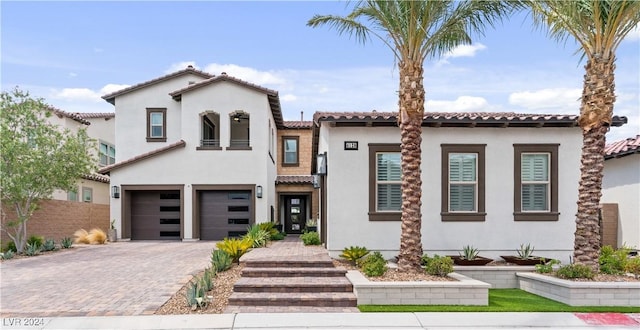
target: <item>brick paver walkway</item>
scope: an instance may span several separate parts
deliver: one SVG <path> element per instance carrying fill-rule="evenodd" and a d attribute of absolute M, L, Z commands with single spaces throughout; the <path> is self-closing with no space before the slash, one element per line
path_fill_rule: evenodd
<path fill-rule="evenodd" d="M 209 265 L 211 249 L 216 245 L 212 242 L 152 242 L 121 242 L 100 246 L 79 246 L 69 251 L 63 251 L 47 255 L 6 261 L 0 264 L 0 313 L 1 317 L 18 316 L 26 317 L 119 315 L 135 315 L 152 314 L 185 284 L 195 274 Z"/>

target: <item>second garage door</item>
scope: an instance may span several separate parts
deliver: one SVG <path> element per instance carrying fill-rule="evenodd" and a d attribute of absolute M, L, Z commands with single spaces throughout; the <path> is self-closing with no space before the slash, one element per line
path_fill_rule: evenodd
<path fill-rule="evenodd" d="M 226 237 L 236 237 L 245 234 L 248 226 L 252 223 L 252 196 L 251 191 L 237 190 L 232 191 L 201 191 L 199 195 L 200 215 L 200 238 L 203 240 L 220 240 Z"/>
<path fill-rule="evenodd" d="M 161 239 L 178 240 L 182 237 L 180 232 L 181 228 L 180 191 L 134 191 L 131 196 L 131 238 L 135 240 L 156 240 Z"/>

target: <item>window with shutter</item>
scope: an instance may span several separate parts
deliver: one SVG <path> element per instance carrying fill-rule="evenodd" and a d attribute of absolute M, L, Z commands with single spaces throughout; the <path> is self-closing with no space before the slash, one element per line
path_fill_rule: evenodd
<path fill-rule="evenodd" d="M 523 153 L 521 157 L 521 172 L 522 206 L 522 211 L 549 211 L 548 199 L 549 179 L 549 154 Z"/>
<path fill-rule="evenodd" d="M 400 144 L 381 144 L 369 143 L 369 211 L 368 213 L 370 221 L 401 221 L 402 194 L 401 187 L 401 165 Z"/>
<path fill-rule="evenodd" d="M 514 221 L 557 221 L 559 216 L 558 209 L 558 144 L 514 144 Z"/>
<path fill-rule="evenodd" d="M 449 212 L 475 212 L 477 209 L 476 205 L 477 177 L 476 168 L 477 154 L 450 153 L 449 156 Z"/>
<path fill-rule="evenodd" d="M 441 187 L 442 201 L 441 216 L 443 221 L 484 221 L 486 216 L 485 209 L 484 182 L 485 177 L 484 170 L 485 149 L 486 145 L 482 144 L 459 145 L 449 144 L 442 144 L 442 189 Z"/>

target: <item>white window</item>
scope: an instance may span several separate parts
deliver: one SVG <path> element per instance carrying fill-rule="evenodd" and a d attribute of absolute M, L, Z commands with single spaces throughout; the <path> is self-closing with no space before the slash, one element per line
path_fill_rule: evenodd
<path fill-rule="evenodd" d="M 152 112 L 150 115 L 150 137 L 153 138 L 161 138 L 164 136 L 163 127 L 163 113 L 159 112 Z"/>
<path fill-rule="evenodd" d="M 99 157 L 100 165 L 103 166 L 110 165 L 115 163 L 115 146 L 106 142 L 100 141 L 99 150 Z"/>
<path fill-rule="evenodd" d="M 298 158 L 298 145 L 299 137 L 283 137 L 283 165 L 299 165 Z"/>
<path fill-rule="evenodd" d="M 449 212 L 477 212 L 477 161 L 478 155 L 474 153 L 449 153 Z"/>
<path fill-rule="evenodd" d="M 93 199 L 93 193 L 92 188 L 84 187 L 82 189 L 82 197 L 83 202 L 86 202 L 91 203 Z"/>
<path fill-rule="evenodd" d="M 376 155 L 376 211 L 400 211 L 402 203 L 401 180 L 401 155 L 397 152 L 378 152 Z"/>
<path fill-rule="evenodd" d="M 550 153 L 521 153 L 521 209 L 523 212 L 532 211 L 536 212 L 543 211 L 550 211 L 549 199 L 550 183 L 550 169 L 549 165 Z"/>

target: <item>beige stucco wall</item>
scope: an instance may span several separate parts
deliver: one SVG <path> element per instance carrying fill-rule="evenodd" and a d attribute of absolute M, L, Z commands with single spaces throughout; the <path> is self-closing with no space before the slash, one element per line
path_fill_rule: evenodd
<path fill-rule="evenodd" d="M 499 258 L 501 254 L 513 254 L 520 244 L 531 243 L 536 249 L 536 254 L 568 262 L 573 249 L 574 218 L 576 207 L 581 137 L 579 129 L 571 128 L 423 128 L 422 163 L 422 241 L 425 252 L 451 255 L 457 255 L 464 245 L 472 245 L 480 250 L 483 256 Z M 328 238 L 327 247 L 334 256 L 345 247 L 353 245 L 364 246 L 371 250 L 381 251 L 388 257 L 396 255 L 399 248 L 400 236 L 400 221 L 368 221 L 368 143 L 400 143 L 400 129 L 393 127 L 331 127 L 324 123 L 320 130 L 319 152 L 327 151 L 327 204 Z M 513 207 L 514 143 L 560 143 L 559 150 L 559 221 L 513 221 Z M 440 217 L 441 199 L 441 144 L 486 144 L 486 220 L 481 222 L 443 222 Z M 343 151 L 343 142 L 354 140 L 359 141 L 359 151 Z"/>
<path fill-rule="evenodd" d="M 640 248 L 640 154 L 635 154 L 606 160 L 604 170 L 602 203 L 617 203 L 619 215 L 618 230 L 618 248 L 624 244 L 631 247 Z"/>

